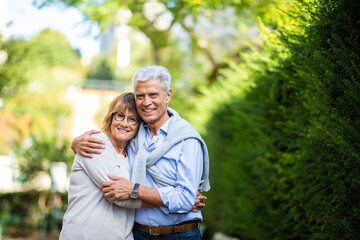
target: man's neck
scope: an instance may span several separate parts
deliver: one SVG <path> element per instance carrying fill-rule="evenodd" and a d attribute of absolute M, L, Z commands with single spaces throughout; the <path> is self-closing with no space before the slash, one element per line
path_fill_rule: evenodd
<path fill-rule="evenodd" d="M 170 120 L 170 116 L 167 114 L 165 114 L 163 118 L 159 119 L 157 122 L 153 123 L 147 123 L 148 128 L 151 135 L 153 138 L 156 134 L 157 135 L 158 130 L 163 126 L 163 123 L 164 125 L 169 118 Z"/>

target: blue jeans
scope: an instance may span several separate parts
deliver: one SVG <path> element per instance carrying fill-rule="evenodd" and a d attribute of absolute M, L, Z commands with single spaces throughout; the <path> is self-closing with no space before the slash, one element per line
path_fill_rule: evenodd
<path fill-rule="evenodd" d="M 201 239 L 201 235 L 199 229 L 196 229 L 191 231 L 176 233 L 167 234 L 159 235 L 151 235 L 148 233 L 142 232 L 135 228 L 133 230 L 133 235 L 135 240 L 142 240 L 146 239 L 157 240 L 179 240 L 183 239 L 190 240 L 199 240 Z"/>

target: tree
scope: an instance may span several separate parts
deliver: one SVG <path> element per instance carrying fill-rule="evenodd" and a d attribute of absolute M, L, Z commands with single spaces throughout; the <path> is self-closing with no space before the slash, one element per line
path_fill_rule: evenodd
<path fill-rule="evenodd" d="M 59 32 L 53 31 L 49 29 L 45 29 L 38 34 L 39 35 L 34 36 L 28 41 L 26 43 L 28 54 L 28 58 L 32 59 L 32 66 L 36 65 L 35 64 L 44 66 L 50 68 L 55 66 L 59 66 L 69 68 L 77 68 L 79 64 L 79 53 L 72 49 L 68 41 L 64 35 Z"/>
<path fill-rule="evenodd" d="M 26 51 L 26 47 L 23 41 L 17 40 L 10 40 L 8 41 L 0 40 L 0 97 L 3 102 L 4 99 L 14 95 L 18 91 L 19 87 L 27 82 L 26 73 L 31 67 L 29 63 L 26 59 L 27 52 Z"/>
<path fill-rule="evenodd" d="M 5 48 L 8 54 L 8 61 L 0 67 L 4 74 L 0 76 L 6 81 L 1 81 L 3 85 L 2 92 L 8 94 L 5 96 L 12 96 L 5 99 L 4 104 L 0 110 L 0 126 L 4 130 L 0 136 L 1 145 L 0 150 L 3 154 L 7 154 L 14 144 L 21 145 L 22 142 L 30 136 L 36 133 L 41 134 L 45 133 L 49 136 L 56 136 L 62 120 L 70 113 L 69 107 L 64 103 L 62 95 L 64 90 L 70 83 L 75 84 L 80 82 L 83 73 L 80 67 L 80 60 L 78 54 L 72 49 L 64 36 L 58 33 L 46 29 L 38 35 L 33 37 L 28 41 L 11 40 L 4 43 Z"/>
<path fill-rule="evenodd" d="M 238 58 L 237 52 L 244 46 L 237 44 L 238 40 L 244 36 L 244 32 L 239 31 L 239 27 L 242 27 L 247 24 L 252 25 L 254 19 L 255 13 L 262 14 L 262 8 L 267 6 L 270 1 L 265 0 L 249 1 L 220 1 L 216 0 L 208 1 L 150 1 L 140 0 L 125 1 L 107 0 L 103 1 L 55 0 L 38 0 L 34 3 L 41 8 L 49 4 L 57 4 L 62 3 L 70 7 L 75 7 L 84 13 L 86 19 L 97 23 L 104 31 L 111 25 L 115 25 L 126 22 L 125 18 L 121 10 L 130 10 L 132 15 L 128 23 L 133 28 L 140 31 L 147 36 L 151 43 L 153 49 L 154 57 L 153 63 L 158 64 L 169 65 L 166 60 L 167 50 L 174 43 L 171 39 L 176 35 L 182 39 L 189 42 L 185 53 L 193 52 L 193 56 L 186 59 L 195 61 L 200 59 L 196 55 L 200 55 L 206 69 L 204 77 L 211 85 L 215 80 L 222 68 L 228 68 L 228 58 Z M 211 30 L 212 34 L 203 31 L 204 29 Z M 177 68 L 184 68 L 179 62 Z M 225 40 L 230 42 L 224 45 Z"/>

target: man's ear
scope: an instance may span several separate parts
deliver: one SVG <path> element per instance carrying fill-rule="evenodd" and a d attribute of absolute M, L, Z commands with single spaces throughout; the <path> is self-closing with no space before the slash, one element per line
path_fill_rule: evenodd
<path fill-rule="evenodd" d="M 170 88 L 166 96 L 165 101 L 167 104 L 169 103 L 172 95 L 172 89 Z"/>

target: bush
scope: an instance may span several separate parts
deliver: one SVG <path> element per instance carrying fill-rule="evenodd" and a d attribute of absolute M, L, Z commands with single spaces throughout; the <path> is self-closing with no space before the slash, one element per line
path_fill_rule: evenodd
<path fill-rule="evenodd" d="M 289 13 L 292 24 L 278 29 L 276 35 L 268 30 L 261 54 L 255 53 L 248 57 L 244 65 L 234 66 L 232 71 L 226 73 L 227 79 L 225 83 L 205 97 L 213 101 L 215 94 L 222 94 L 223 89 L 233 89 L 228 92 L 228 97 L 218 100 L 210 114 L 205 136 L 211 159 L 211 178 L 212 188 L 208 195 L 208 204 L 204 211 L 206 224 L 215 229 L 246 239 L 360 239 L 358 228 L 360 220 L 359 207 L 360 175 L 359 158 L 360 132 L 359 126 L 360 74 L 359 67 L 360 4 L 354 1 L 340 0 L 342 1 L 310 1 L 306 3 L 299 1 L 292 6 L 293 11 Z M 242 95 L 236 95 L 234 89 L 243 89 Z M 254 82 L 244 88 L 243 82 Z"/>
<path fill-rule="evenodd" d="M 0 194 L 0 218 L 4 236 L 13 237 L 24 237 L 32 235 L 38 231 L 43 234 L 54 232 L 57 233 L 61 230 L 62 222 L 62 217 L 66 209 L 67 199 L 67 194 L 52 194 L 48 192 L 41 192 L 29 191 L 27 192 L 4 193 Z"/>

